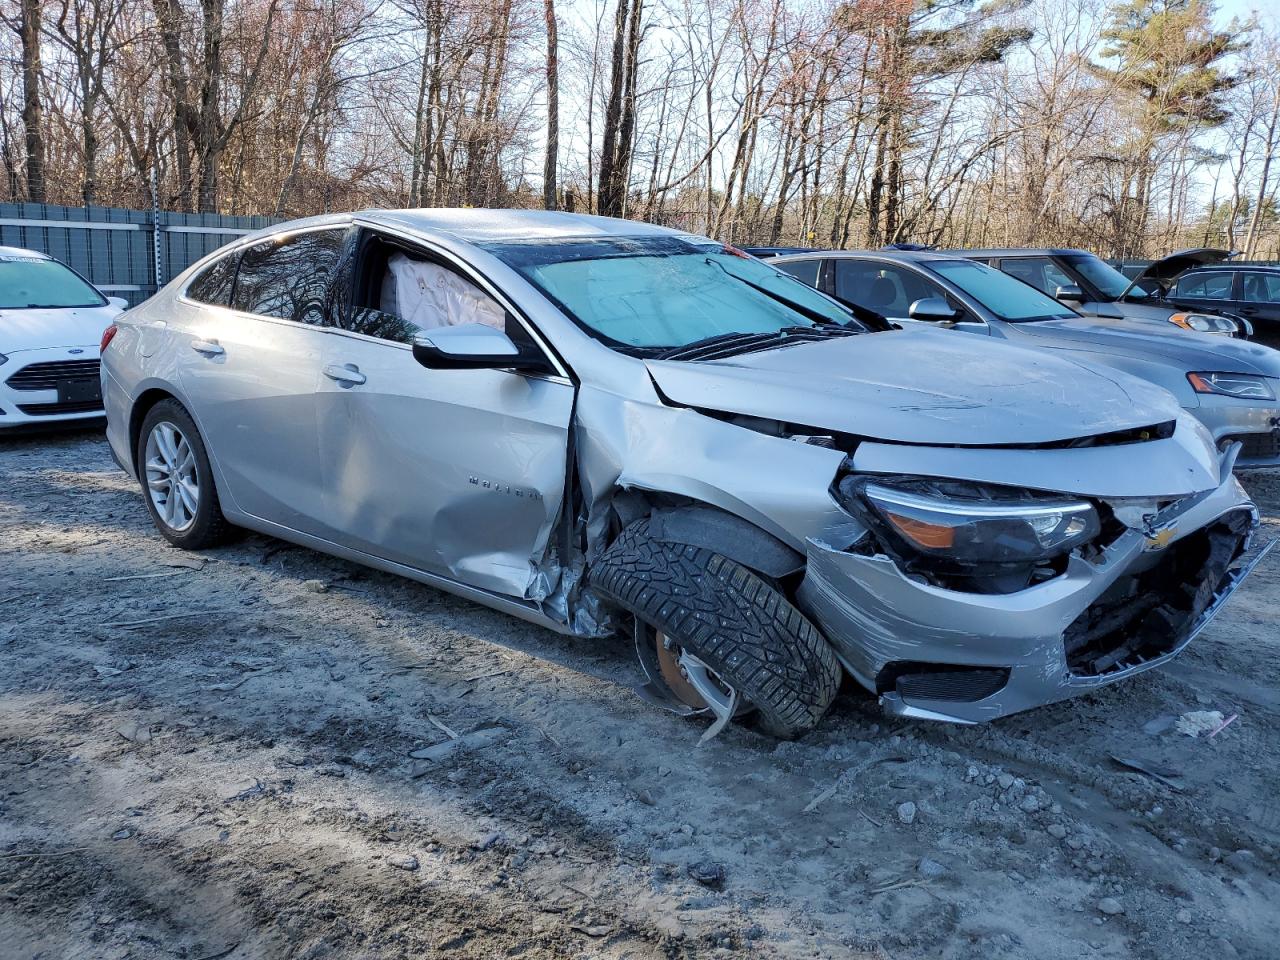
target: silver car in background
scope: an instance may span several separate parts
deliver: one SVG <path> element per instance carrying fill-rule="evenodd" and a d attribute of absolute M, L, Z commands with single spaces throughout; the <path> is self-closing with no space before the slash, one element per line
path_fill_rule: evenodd
<path fill-rule="evenodd" d="M 1163 390 L 1113 371 L 1038 352 L 927 329 L 872 332 L 846 308 L 767 265 L 712 240 L 633 222 L 544 212 L 422 210 L 334 216 L 275 226 L 206 257 L 119 321 L 102 363 L 111 448 L 125 470 L 138 479 L 158 530 L 179 547 L 204 548 L 242 526 L 438 586 L 561 632 L 597 638 L 627 632 L 650 679 L 642 694 L 677 713 L 714 716 L 710 733 L 747 714 L 771 735 L 796 736 L 819 722 L 847 671 L 895 714 L 974 723 L 1086 692 L 1165 662 L 1203 628 L 1248 570 L 1241 562 L 1258 515 L 1207 432 Z"/>
<path fill-rule="evenodd" d="M 1240 442 L 1237 469 L 1280 466 L 1280 351 L 1258 343 L 1189 331 L 1169 334 L 1147 323 L 1118 318 L 1085 317 L 1027 283 L 956 254 L 879 250 L 824 252 L 775 258 L 769 263 L 851 305 L 871 310 L 898 324 L 931 324 L 1029 347 L 1050 350 L 1132 374 L 1169 390 L 1210 432 L 1219 448 Z"/>

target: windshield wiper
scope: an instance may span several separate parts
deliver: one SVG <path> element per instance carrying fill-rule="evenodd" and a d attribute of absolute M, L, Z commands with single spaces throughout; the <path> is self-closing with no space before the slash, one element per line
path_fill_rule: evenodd
<path fill-rule="evenodd" d="M 816 324 L 826 326 L 846 327 L 845 325 L 817 311 L 741 276 L 731 271 L 723 264 L 706 256 L 705 262 L 717 266 L 728 276 L 779 303 L 795 311 Z M 796 278 L 790 278 L 799 283 L 804 283 Z"/>
<path fill-rule="evenodd" d="M 785 345 L 789 342 L 810 342 L 826 339 L 832 336 L 856 336 L 860 331 L 833 322 L 829 326 L 817 327 L 793 326 L 774 331 L 755 333 L 733 332 L 712 336 L 670 348 L 654 354 L 653 359 L 672 360 L 710 360 Z"/>

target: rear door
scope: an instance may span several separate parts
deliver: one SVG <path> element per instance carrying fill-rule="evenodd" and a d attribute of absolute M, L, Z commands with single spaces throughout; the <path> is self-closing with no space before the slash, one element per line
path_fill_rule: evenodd
<path fill-rule="evenodd" d="M 320 451 L 325 472 L 326 512 L 342 543 L 373 555 L 513 597 L 539 597 L 553 585 L 540 581 L 533 561 L 548 544 L 564 491 L 574 387 L 566 376 L 524 374 L 503 370 L 427 370 L 414 360 L 410 342 L 421 328 L 479 321 L 504 328 L 513 340 L 537 341 L 528 328 L 482 281 L 446 255 L 388 235 L 362 230 L 337 313 L 338 329 L 328 336 L 320 390 Z"/>
<path fill-rule="evenodd" d="M 327 536 L 317 429 L 317 394 L 325 353 L 326 300 L 348 228 L 340 225 L 285 234 L 244 249 L 231 265 L 214 265 L 193 280 L 183 299 L 219 299 L 230 289 L 229 305 L 206 304 L 187 313 L 191 319 L 174 332 L 179 340 L 179 378 L 209 448 L 220 469 L 225 494 L 245 513 L 312 535 Z"/>
<path fill-rule="evenodd" d="M 1242 270 L 1238 272 L 1238 301 L 1229 310 L 1248 318 L 1254 327 L 1254 340 L 1275 347 L 1280 346 L 1280 271 Z"/>

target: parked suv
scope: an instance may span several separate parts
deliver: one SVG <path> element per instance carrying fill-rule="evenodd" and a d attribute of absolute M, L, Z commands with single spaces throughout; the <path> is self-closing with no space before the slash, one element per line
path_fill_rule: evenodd
<path fill-rule="evenodd" d="M 925 329 L 870 332 L 846 308 L 763 262 L 708 239 L 634 222 L 538 211 L 421 210 L 332 216 L 279 225 L 240 240 L 195 264 L 119 322 L 102 363 L 110 444 L 164 537 L 183 548 L 211 547 L 239 525 L 428 583 L 564 633 L 603 638 L 622 630 L 635 644 L 652 702 L 724 723 L 751 712 L 765 732 L 793 737 L 819 722 L 847 671 L 897 715 L 975 723 L 1085 692 L 1167 662 L 1201 630 L 1248 570 L 1237 565 L 1257 524 L 1257 512 L 1205 430 L 1163 390 L 1118 372 L 1011 346 Z"/>
<path fill-rule="evenodd" d="M 99 349 L 104 330 L 128 303 L 120 298 L 106 298 L 86 280 L 64 264 L 38 251 L 0 246 L 0 433 L 21 428 L 41 428 L 53 425 L 99 420 L 103 415 L 99 373 Z"/>
<path fill-rule="evenodd" d="M 1209 430 L 1221 448 L 1239 440 L 1242 445 L 1236 466 L 1243 468 L 1280 466 L 1280 352 L 1260 344 L 1191 332 L 1171 337 L 1141 321 L 1085 317 L 1030 285 L 992 268 L 952 254 L 880 250 L 863 252 L 833 252 L 778 258 L 772 264 L 850 305 L 875 311 L 897 324 L 925 323 L 1058 352 L 1121 370 L 1166 388 Z"/>
<path fill-rule="evenodd" d="M 1250 327 L 1238 317 L 1222 315 L 1214 309 L 1189 307 L 1164 300 L 1157 278 L 1170 269 L 1179 274 L 1191 264 L 1186 258 L 1191 251 L 1183 251 L 1177 266 L 1171 258 L 1154 262 L 1138 277 L 1132 280 L 1094 254 L 1081 250 L 1046 248 L 951 250 L 952 254 L 986 263 L 1035 287 L 1086 315 L 1104 318 L 1171 323 L 1182 329 L 1242 338 L 1247 336 Z"/>
<path fill-rule="evenodd" d="M 1187 309 L 1209 310 L 1243 316 L 1253 327 L 1253 339 L 1280 348 L 1280 266 L 1249 263 L 1231 263 L 1223 261 L 1194 267 L 1176 277 L 1169 285 L 1164 295 L 1167 301 Z"/>

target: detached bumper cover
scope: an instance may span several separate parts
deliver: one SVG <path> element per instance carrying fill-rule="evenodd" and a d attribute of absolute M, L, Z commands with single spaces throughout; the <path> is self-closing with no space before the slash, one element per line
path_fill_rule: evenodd
<path fill-rule="evenodd" d="M 1078 621 L 1112 615 L 1085 613 L 1100 609 L 1133 578 L 1159 565 L 1165 552 L 1227 517 L 1245 542 L 1257 523 L 1256 511 L 1232 476 L 1215 489 L 1169 506 L 1147 531 L 1129 529 L 1117 537 L 1094 563 L 1073 555 L 1063 575 L 1013 594 L 994 595 L 959 592 L 908 578 L 890 557 L 841 551 L 815 538 L 808 542 L 808 570 L 800 591 L 801 604 L 822 629 L 848 670 L 868 689 L 880 694 L 883 707 L 897 715 L 972 723 L 981 722 L 1064 699 L 1134 675 L 1173 658 L 1204 628 L 1262 555 L 1201 589 L 1197 616 L 1156 650 L 1141 649 L 1096 672 L 1082 667 L 1080 655 L 1069 657 L 1067 632 L 1082 633 Z M 913 682 L 902 682 L 904 664 L 917 671 Z"/>

